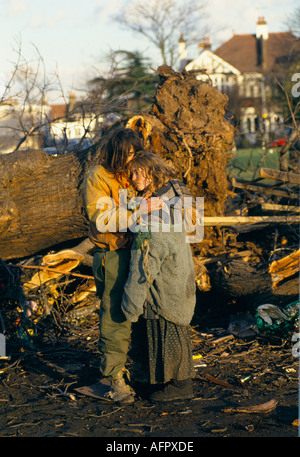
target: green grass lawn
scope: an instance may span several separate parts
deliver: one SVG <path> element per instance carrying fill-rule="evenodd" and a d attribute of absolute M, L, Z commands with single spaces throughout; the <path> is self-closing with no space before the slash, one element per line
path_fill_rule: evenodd
<path fill-rule="evenodd" d="M 235 153 L 228 166 L 228 171 L 232 176 L 241 178 L 247 180 L 251 180 L 259 177 L 259 169 L 263 167 L 275 169 L 279 170 L 279 154 L 280 148 L 268 148 L 264 150 L 259 148 L 245 149 L 238 149 Z"/>

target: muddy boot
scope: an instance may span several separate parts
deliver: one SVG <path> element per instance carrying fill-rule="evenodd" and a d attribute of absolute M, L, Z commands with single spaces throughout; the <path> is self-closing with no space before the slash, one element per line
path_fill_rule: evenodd
<path fill-rule="evenodd" d="M 172 380 L 167 384 L 165 386 L 162 390 L 155 392 L 150 395 L 150 400 L 158 402 L 161 401 L 171 401 L 176 400 L 191 399 L 193 396 L 193 391 L 192 382 L 191 378 L 186 380 L 180 381 Z"/>
<path fill-rule="evenodd" d="M 105 394 L 105 397 L 109 398 L 115 402 L 119 402 L 121 404 L 130 404 L 134 402 L 134 397 L 135 393 L 133 389 L 127 384 L 126 383 L 124 377 L 124 370 L 121 370 L 115 379 L 111 381 L 111 386 L 110 391 Z"/>

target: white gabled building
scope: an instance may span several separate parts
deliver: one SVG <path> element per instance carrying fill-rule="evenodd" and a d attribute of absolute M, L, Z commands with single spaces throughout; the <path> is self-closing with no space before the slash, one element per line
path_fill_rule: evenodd
<path fill-rule="evenodd" d="M 97 127 L 97 118 L 94 113 L 88 112 L 83 112 L 80 101 L 77 107 L 77 104 L 75 96 L 71 93 L 69 97 L 69 104 L 50 105 L 49 128 L 49 133 L 50 137 L 57 142 L 80 140 L 81 138 L 85 138 L 91 140 Z"/>
<path fill-rule="evenodd" d="M 233 86 L 242 79 L 240 71 L 229 63 L 225 61 L 213 52 L 208 48 L 204 48 L 196 58 L 192 61 L 186 65 L 185 69 L 188 71 L 201 72 L 197 75 L 197 79 L 207 79 L 206 73 L 209 77 L 213 86 L 215 86 L 220 92 L 227 92 L 228 89 Z"/>
<path fill-rule="evenodd" d="M 210 79 L 211 83 L 221 92 L 229 96 L 231 108 L 237 119 L 239 124 L 238 128 L 240 133 L 247 135 L 249 140 L 255 142 L 258 133 L 268 141 L 270 132 L 275 132 L 282 123 L 283 119 L 280 108 L 272 100 L 267 78 L 271 73 L 275 73 L 282 65 L 290 65 L 299 51 L 299 42 L 291 32 L 273 33 L 268 33 L 268 28 L 265 19 L 261 17 L 257 21 L 255 34 L 247 34 L 235 35 L 229 40 L 213 52 L 208 39 L 199 45 L 200 53 L 195 59 L 188 62 L 184 38 L 180 37 L 179 44 L 180 68 L 195 72 L 198 79 Z"/>

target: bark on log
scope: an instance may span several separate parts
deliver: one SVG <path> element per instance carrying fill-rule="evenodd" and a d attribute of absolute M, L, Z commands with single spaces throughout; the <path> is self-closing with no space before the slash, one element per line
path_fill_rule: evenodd
<path fill-rule="evenodd" d="M 300 138 L 300 124 L 292 133 L 289 138 L 289 139 L 285 145 L 281 148 L 279 155 L 279 159 L 280 169 L 282 171 L 286 171 L 286 173 L 289 169 L 287 154 L 293 144 L 296 140 Z M 299 163 L 298 165 L 298 171 L 299 169 Z"/>
<path fill-rule="evenodd" d="M 4 260 L 31 256 L 40 251 L 67 241 L 87 236 L 88 222 L 86 218 L 81 187 L 83 179 L 87 172 L 99 159 L 99 149 L 97 145 L 89 149 L 79 152 L 53 157 L 40 150 L 19 151 L 9 154 L 0 156 L 0 257 Z"/>
<path fill-rule="evenodd" d="M 298 206 L 283 205 L 267 203 L 261 203 L 259 206 L 261 210 L 261 211 L 270 212 L 283 213 L 281 212 L 298 213 L 300 212 L 300 207 Z"/>
<path fill-rule="evenodd" d="M 268 168 L 261 168 L 259 171 L 259 176 L 263 178 L 271 179 L 289 183 L 292 184 L 300 185 L 300 175 L 295 173 L 280 171 Z"/>
<path fill-rule="evenodd" d="M 285 279 L 297 274 L 299 275 L 299 267 L 300 249 L 287 256 L 279 260 L 274 260 L 269 267 L 269 271 L 272 277 L 273 287 L 277 287 L 279 283 Z"/>
<path fill-rule="evenodd" d="M 268 185 L 262 183 L 258 185 L 252 183 L 250 184 L 246 181 L 241 180 L 236 178 L 232 178 L 232 186 L 236 188 L 245 189 L 245 190 L 254 192 L 258 193 L 271 195 L 283 197 L 291 199 L 295 199 L 298 200 L 299 196 L 296 192 L 293 192 L 287 189 L 278 189 Z"/>
<path fill-rule="evenodd" d="M 228 301 L 238 299 L 241 306 L 244 305 L 247 309 L 255 308 L 259 305 L 264 303 L 281 304 L 286 304 L 298 298 L 299 284 L 299 276 L 297 273 L 293 276 L 286 277 L 287 280 L 276 283 L 275 288 L 269 269 L 269 265 L 259 262 L 255 263 L 247 262 L 242 259 L 226 259 L 219 261 L 217 265 L 213 265 L 209 272 L 211 283 L 211 290 L 225 303 Z"/>
<path fill-rule="evenodd" d="M 140 131 L 146 142 L 146 146 L 173 163 L 179 172 L 179 178 L 184 179 L 194 196 L 205 196 L 205 213 L 210 216 L 223 215 L 227 197 L 232 194 L 228 187 L 226 168 L 231 156 L 225 153 L 233 147 L 234 129 L 225 119 L 225 107 L 229 98 L 206 83 L 197 80 L 194 75 L 184 71 L 176 74 L 170 67 L 160 67 L 158 71 L 160 79 L 151 114 L 134 117 L 128 121 L 128 126 Z M 49 157 L 45 152 L 36 150 L 22 151 L 0 156 L 0 256 L 3 260 L 26 257 L 69 240 L 78 239 L 87 236 L 88 223 L 85 212 L 81 188 L 84 177 L 91 167 L 99 161 L 99 144 L 87 150 L 56 157 Z"/>

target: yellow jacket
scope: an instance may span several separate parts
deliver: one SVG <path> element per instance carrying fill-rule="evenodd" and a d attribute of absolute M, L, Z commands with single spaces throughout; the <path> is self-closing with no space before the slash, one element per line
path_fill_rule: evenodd
<path fill-rule="evenodd" d="M 90 222 L 89 229 L 89 237 L 95 245 L 105 249 L 114 250 L 126 247 L 130 247 L 132 237 L 130 232 L 127 227 L 127 220 L 131 213 L 124 210 L 126 206 L 122 205 L 122 214 L 120 208 L 119 191 L 123 189 L 123 191 L 127 190 L 128 199 L 135 195 L 135 193 L 128 180 L 127 176 L 115 175 L 107 170 L 101 165 L 97 165 L 89 172 L 84 181 L 83 186 L 83 192 L 87 215 Z"/>

